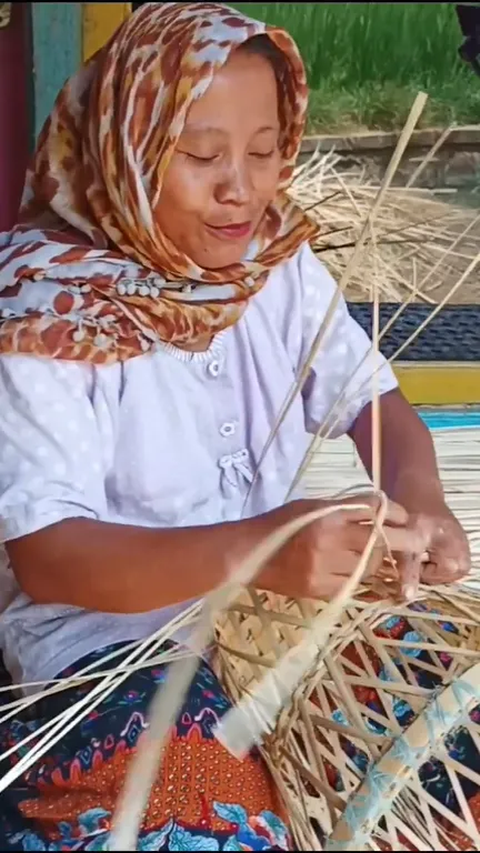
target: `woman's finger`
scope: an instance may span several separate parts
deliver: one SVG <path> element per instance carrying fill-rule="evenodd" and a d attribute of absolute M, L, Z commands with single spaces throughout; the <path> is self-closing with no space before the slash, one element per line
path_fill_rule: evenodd
<path fill-rule="evenodd" d="M 399 580 L 399 573 L 396 564 L 393 564 L 389 559 L 383 559 L 382 561 L 375 570 L 375 574 L 376 578 L 381 579 L 394 580 Z"/>
<path fill-rule="evenodd" d="M 311 580 L 308 596 L 312 597 L 329 599 L 336 595 L 344 586 L 348 579 L 353 573 L 358 565 L 358 555 L 345 553 L 340 560 L 335 562 L 334 570 L 327 575 L 319 569 L 318 575 Z"/>
<path fill-rule="evenodd" d="M 337 594 L 342 588 L 348 579 L 356 570 L 358 566 L 360 557 L 358 553 L 345 551 L 335 556 L 328 577 L 320 569 L 312 584 L 313 590 L 311 594 L 314 597 L 330 598 Z M 361 581 L 371 580 L 376 577 L 383 561 L 383 554 L 378 550 L 372 552 L 367 566 Z"/>
<path fill-rule="evenodd" d="M 324 522 L 333 526 L 338 526 L 343 524 L 352 523 L 371 522 L 375 519 L 379 512 L 381 504 L 380 500 L 377 496 L 367 495 L 359 495 L 344 501 L 338 501 L 337 505 L 342 506 L 351 503 L 362 506 L 360 509 L 354 509 L 344 508 L 333 513 L 326 518 Z M 387 501 L 386 510 L 385 523 L 394 526 L 405 526 L 408 522 L 408 513 L 399 505 L 391 501 Z"/>
<path fill-rule="evenodd" d="M 402 554 L 399 558 L 397 567 L 399 572 L 401 587 L 401 593 L 404 600 L 408 602 L 412 601 L 417 597 L 418 593 L 421 571 L 421 555 L 408 555 Z"/>
<path fill-rule="evenodd" d="M 425 540 L 423 534 L 412 528 L 391 527 L 387 525 L 382 528 L 382 534 L 377 538 L 374 548 L 383 552 L 385 556 L 390 552 L 412 555 L 421 554 L 425 549 Z M 346 550 L 351 550 L 361 554 L 367 546 L 371 533 L 371 527 L 350 523 L 342 533 L 342 541 Z"/>
<path fill-rule="evenodd" d="M 426 539 L 422 532 L 411 528 L 392 528 L 385 526 L 382 531 L 385 542 L 391 552 L 398 554 L 412 555 L 417 558 L 420 563 L 420 556 L 424 553 L 426 546 Z"/>
<path fill-rule="evenodd" d="M 429 562 L 422 565 L 420 578 L 422 583 L 429 585 L 441 584 L 446 583 L 451 579 L 451 575 L 444 570 L 442 571 L 436 562 Z"/>
<path fill-rule="evenodd" d="M 332 553 L 332 559 L 330 563 L 330 573 L 334 576 L 340 576 L 346 579 L 356 571 L 361 558 L 361 554 L 353 550 L 347 550 L 334 553 Z M 378 571 L 383 562 L 383 554 L 380 549 L 375 549 L 370 556 L 363 578 L 370 577 Z"/>
<path fill-rule="evenodd" d="M 430 585 L 449 583 L 459 580 L 468 575 L 469 569 L 468 561 L 451 558 L 446 558 L 437 562 L 435 559 L 422 565 L 421 574 L 421 582 Z"/>

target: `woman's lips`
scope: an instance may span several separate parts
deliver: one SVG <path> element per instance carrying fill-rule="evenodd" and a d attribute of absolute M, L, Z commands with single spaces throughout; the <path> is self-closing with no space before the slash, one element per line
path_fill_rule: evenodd
<path fill-rule="evenodd" d="M 241 239 L 248 236 L 252 228 L 252 224 L 250 221 L 244 223 L 225 225 L 227 226 L 215 226 L 207 225 L 208 230 L 218 237 L 229 239 Z"/>

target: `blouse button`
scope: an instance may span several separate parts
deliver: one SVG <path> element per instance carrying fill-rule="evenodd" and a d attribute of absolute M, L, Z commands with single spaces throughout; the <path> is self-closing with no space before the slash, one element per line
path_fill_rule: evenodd
<path fill-rule="evenodd" d="M 217 361 L 212 361 L 208 366 L 208 371 L 212 377 L 217 378 L 220 372 L 220 363 Z"/>
<path fill-rule="evenodd" d="M 235 434 L 236 428 L 234 423 L 230 422 L 225 422 L 220 428 L 220 434 L 224 437 L 229 437 Z"/>

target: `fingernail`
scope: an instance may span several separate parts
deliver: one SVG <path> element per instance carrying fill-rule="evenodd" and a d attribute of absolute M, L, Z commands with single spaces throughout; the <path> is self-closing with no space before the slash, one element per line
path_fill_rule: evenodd
<path fill-rule="evenodd" d="M 408 585 L 404 587 L 403 592 L 406 601 L 410 601 L 414 599 L 416 595 L 416 591 L 414 586 L 412 585 Z"/>

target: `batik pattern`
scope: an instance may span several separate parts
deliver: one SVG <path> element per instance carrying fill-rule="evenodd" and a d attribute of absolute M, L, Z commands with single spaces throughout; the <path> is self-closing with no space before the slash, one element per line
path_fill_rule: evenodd
<path fill-rule="evenodd" d="M 292 849 L 288 830 L 269 773 L 257 752 L 241 762 L 231 756 L 213 736 L 212 729 L 230 705 L 209 664 L 201 663 L 163 753 L 162 767 L 152 791 L 139 840 L 138 850 L 240 851 Z M 165 681 L 168 664 L 137 671 L 131 675 L 94 710 L 0 796 L 0 850 L 11 850 L 107 850 L 113 811 L 124 782 L 128 763 L 147 724 L 147 710 L 156 689 Z M 2 752 L 17 745 L 64 709 L 79 701 L 91 688 L 91 683 L 39 701 L 28 717 L 7 721 L 0 730 L 0 747 Z M 111 652 L 112 647 L 89 656 L 61 675 L 70 676 Z M 1 775 L 16 762 L 24 749 L 16 752 L 0 766 Z"/>

